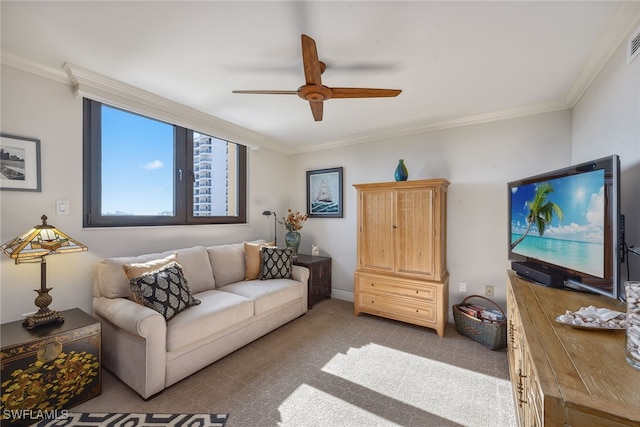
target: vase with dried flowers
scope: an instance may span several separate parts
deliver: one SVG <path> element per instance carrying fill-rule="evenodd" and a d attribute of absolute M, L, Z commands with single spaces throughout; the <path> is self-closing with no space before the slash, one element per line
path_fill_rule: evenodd
<path fill-rule="evenodd" d="M 301 214 L 298 210 L 294 213 L 292 209 L 288 209 L 288 215 L 278 222 L 284 225 L 287 230 L 285 237 L 286 246 L 292 249 L 294 258 L 297 255 L 301 240 L 301 236 L 299 230 L 303 229 L 303 224 L 308 218 L 308 214 Z"/>

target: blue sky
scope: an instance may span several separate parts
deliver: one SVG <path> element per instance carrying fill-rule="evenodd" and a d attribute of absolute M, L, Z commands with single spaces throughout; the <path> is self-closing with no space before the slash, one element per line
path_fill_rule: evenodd
<path fill-rule="evenodd" d="M 605 210 L 604 187 L 604 170 L 597 170 L 592 172 L 569 176 L 548 181 L 553 187 L 555 191 L 549 195 L 548 200 L 552 201 L 559 205 L 563 213 L 563 220 L 561 221 L 554 215 L 551 227 L 545 230 L 544 237 L 571 240 L 602 243 L 604 238 L 604 220 Z M 521 233 L 527 228 L 526 217 L 529 211 L 525 203 L 533 199 L 536 188 L 536 184 L 529 184 L 512 189 L 512 232 Z M 537 230 L 532 229 L 531 233 L 537 234 Z"/>
<path fill-rule="evenodd" d="M 102 106 L 102 154 L 103 158 L 102 171 L 102 214 L 113 213 L 118 211 L 136 215 L 156 215 L 166 211 L 173 212 L 173 163 L 174 143 L 173 126 L 171 125 L 109 107 Z"/>

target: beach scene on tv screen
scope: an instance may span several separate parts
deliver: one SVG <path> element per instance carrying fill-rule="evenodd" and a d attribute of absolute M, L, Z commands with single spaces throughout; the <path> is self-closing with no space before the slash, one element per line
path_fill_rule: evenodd
<path fill-rule="evenodd" d="M 517 254 L 547 262 L 601 278 L 604 278 L 604 260 L 605 182 L 604 169 L 591 172 L 513 187 L 511 191 L 511 251 Z"/>

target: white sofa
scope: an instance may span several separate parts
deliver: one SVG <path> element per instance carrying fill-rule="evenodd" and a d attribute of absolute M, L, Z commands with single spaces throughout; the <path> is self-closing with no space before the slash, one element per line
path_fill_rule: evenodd
<path fill-rule="evenodd" d="M 286 323 L 304 314 L 307 310 L 307 283 L 310 273 L 305 267 L 292 266 L 292 279 L 246 280 L 245 243 L 205 247 L 201 246 L 134 257 L 106 258 L 95 265 L 93 279 L 93 307 L 95 316 L 102 322 L 102 361 L 106 368 L 146 399 L 230 353 Z M 163 258 L 173 253 L 177 253 L 177 258 L 189 287 L 200 303 L 180 312 L 168 321 L 158 312 L 133 301 L 128 279 L 123 269 L 124 264 L 141 263 Z"/>

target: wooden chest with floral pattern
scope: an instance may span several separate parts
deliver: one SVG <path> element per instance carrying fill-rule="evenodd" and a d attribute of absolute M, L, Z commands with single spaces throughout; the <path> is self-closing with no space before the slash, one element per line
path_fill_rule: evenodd
<path fill-rule="evenodd" d="M 63 411 L 99 395 L 101 391 L 101 323 L 78 308 L 60 312 L 65 322 L 43 325 L 31 330 L 24 328 L 21 321 L 2 324 L 0 339 L 2 348 L 0 353 L 1 375 L 1 387 L 0 418 L 2 425 L 21 426 L 58 416 Z"/>

